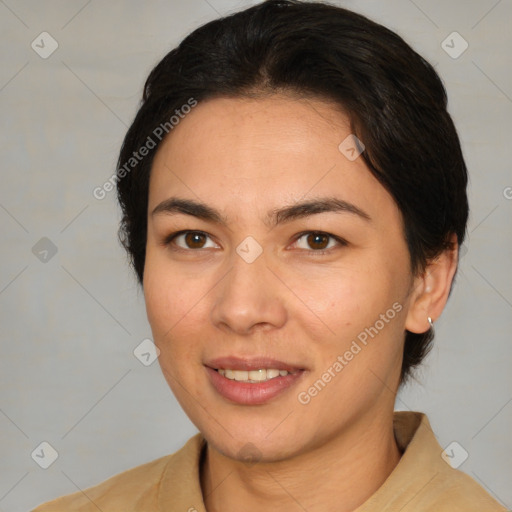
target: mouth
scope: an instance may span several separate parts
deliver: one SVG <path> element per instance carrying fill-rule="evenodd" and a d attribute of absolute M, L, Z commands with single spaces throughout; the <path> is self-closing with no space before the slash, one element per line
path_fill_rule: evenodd
<path fill-rule="evenodd" d="M 263 404 L 279 396 L 298 382 L 307 370 L 299 366 L 274 359 L 264 358 L 251 358 L 226 357 L 208 361 L 205 366 L 211 383 L 215 391 L 225 399 L 236 404 L 249 405 L 258 405 Z"/>

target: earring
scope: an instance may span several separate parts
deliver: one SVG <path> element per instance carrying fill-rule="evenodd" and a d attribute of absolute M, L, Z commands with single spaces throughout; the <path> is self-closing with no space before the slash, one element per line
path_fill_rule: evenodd
<path fill-rule="evenodd" d="M 432 319 L 429 315 L 427 318 L 427 319 L 430 325 L 430 328 L 433 328 L 434 327 Z"/>

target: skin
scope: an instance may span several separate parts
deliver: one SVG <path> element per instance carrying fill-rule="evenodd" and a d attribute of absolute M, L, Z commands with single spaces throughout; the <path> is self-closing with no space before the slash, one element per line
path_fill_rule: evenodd
<path fill-rule="evenodd" d="M 419 277 L 411 275 L 401 213 L 392 198 L 368 170 L 362 158 L 350 162 L 337 147 L 351 133 L 348 117 L 332 104 L 315 99 L 304 100 L 282 94 L 251 99 L 219 98 L 200 103 L 170 134 L 156 153 L 150 180 L 147 249 L 143 283 L 147 311 L 164 376 L 184 410 L 208 441 L 206 456 L 201 468 L 201 483 L 207 511 L 263 510 L 285 505 L 286 509 L 345 512 L 354 510 L 376 491 L 401 459 L 392 428 L 394 400 L 398 388 L 405 330 L 424 333 L 429 327 L 427 316 L 437 320 L 445 304 L 456 267 L 456 250 L 443 252 Z M 227 355 L 272 357 L 306 369 L 299 383 L 263 405 L 239 405 L 220 396 L 210 383 L 203 364 L 210 359 Z M 401 311 L 305 406 L 296 396 L 313 385 L 362 332 L 396 303 L 402 305 Z M 301 201 L 328 196 L 346 200 L 368 214 L 370 221 L 348 212 L 323 212 L 270 227 L 265 222 L 268 211 Z M 226 216 L 226 226 L 181 213 L 152 213 L 156 206 L 171 197 L 202 201 Z M 235 248 L 251 235 L 264 251 L 252 264 L 241 258 Z M 166 237 L 179 230 L 198 230 L 208 235 L 199 239 L 180 237 L 165 245 Z M 319 231 L 345 239 L 346 246 L 331 238 L 309 241 L 307 235 L 298 238 L 303 231 Z M 256 454 L 256 463 L 245 463 L 248 442 Z M 321 248 L 329 251 L 323 255 L 313 254 Z"/>

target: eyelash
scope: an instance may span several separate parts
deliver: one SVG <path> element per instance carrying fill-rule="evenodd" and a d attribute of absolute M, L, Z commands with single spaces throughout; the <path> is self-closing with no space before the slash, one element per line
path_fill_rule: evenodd
<path fill-rule="evenodd" d="M 349 245 L 344 239 L 326 232 L 318 231 L 305 231 L 296 235 L 293 243 L 295 243 L 303 237 L 303 236 L 311 234 L 326 236 L 334 240 L 342 247 Z M 204 235 L 210 237 L 206 232 L 195 230 L 180 230 L 182 231 L 175 232 L 165 237 L 162 243 L 165 246 L 170 246 L 174 239 L 183 234 L 187 234 L 192 233 Z M 326 254 L 330 254 L 333 249 L 337 247 L 331 247 L 330 249 L 314 250 L 304 250 L 316 256 L 321 256 Z M 186 249 L 179 247 L 175 247 L 171 250 L 186 252 L 195 252 L 203 249 Z"/>

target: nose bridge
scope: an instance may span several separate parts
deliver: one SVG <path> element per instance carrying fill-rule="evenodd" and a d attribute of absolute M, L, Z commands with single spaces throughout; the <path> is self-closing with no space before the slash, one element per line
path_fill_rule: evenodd
<path fill-rule="evenodd" d="M 285 321 L 286 313 L 277 280 L 267 268 L 267 259 L 262 247 L 253 239 L 245 239 L 236 249 L 232 256 L 231 268 L 220 284 L 212 311 L 212 320 L 215 324 L 227 326 L 234 331 L 245 333 L 257 324 L 269 324 L 275 327 L 280 327 Z"/>
<path fill-rule="evenodd" d="M 235 254 L 232 259 L 232 265 L 228 280 L 229 283 L 225 283 L 232 289 L 230 291 L 236 294 L 244 293 L 245 291 L 249 291 L 252 293 L 261 293 L 262 289 L 258 291 L 258 287 L 262 284 L 264 274 L 266 270 L 265 259 L 263 255 L 260 256 L 255 260 L 249 263 L 237 254 Z"/>

